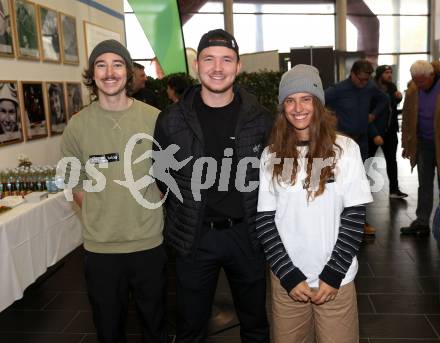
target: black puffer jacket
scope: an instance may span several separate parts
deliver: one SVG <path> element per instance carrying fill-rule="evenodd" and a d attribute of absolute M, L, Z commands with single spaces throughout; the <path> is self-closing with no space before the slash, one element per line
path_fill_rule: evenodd
<path fill-rule="evenodd" d="M 173 194 L 169 192 L 166 205 L 166 213 L 165 236 L 167 242 L 181 255 L 187 255 L 195 251 L 196 243 L 199 235 L 202 222 L 206 196 L 206 192 L 201 191 L 201 200 L 197 201 L 192 194 L 191 181 L 194 162 L 200 157 L 204 156 L 204 141 L 201 127 L 193 106 L 195 93 L 200 92 L 200 86 L 194 86 L 186 92 L 181 100 L 164 111 L 160 114 L 156 123 L 155 138 L 163 149 L 172 144 L 176 144 L 181 148 L 173 155 L 179 162 L 191 156 L 194 157 L 181 170 L 170 170 L 170 174 L 176 180 L 183 198 L 183 203 Z M 234 91 L 241 98 L 241 106 L 236 129 L 235 149 L 238 161 L 245 157 L 255 157 L 259 159 L 265 145 L 272 124 L 272 120 L 267 110 L 258 103 L 256 97 L 239 87 L 235 87 Z M 248 192 L 243 192 L 245 215 L 248 224 L 251 241 L 257 252 L 260 248 L 256 234 L 255 225 L 258 189 Z M 246 169 L 245 184 L 259 179 L 259 165 L 252 166 L 248 164 Z M 162 185 L 158 183 L 163 193 L 167 189 Z"/>

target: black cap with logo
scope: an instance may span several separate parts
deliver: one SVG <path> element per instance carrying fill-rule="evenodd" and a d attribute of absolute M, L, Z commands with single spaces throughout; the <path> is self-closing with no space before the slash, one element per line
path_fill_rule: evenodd
<path fill-rule="evenodd" d="M 235 51 L 239 60 L 239 48 L 237 43 L 235 39 L 231 34 L 226 31 L 222 29 L 216 29 L 210 31 L 206 33 L 202 36 L 197 49 L 197 57 L 201 52 L 202 50 L 208 47 L 215 46 L 223 46 L 231 49 Z"/>

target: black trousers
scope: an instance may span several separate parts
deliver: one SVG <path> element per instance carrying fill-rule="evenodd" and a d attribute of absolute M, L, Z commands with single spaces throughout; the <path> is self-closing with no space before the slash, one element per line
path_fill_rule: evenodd
<path fill-rule="evenodd" d="M 86 252 L 85 257 L 85 273 L 89 298 L 92 309 L 94 323 L 96 327 L 99 343 L 126 343 L 125 327 L 130 291 L 134 298 L 142 327 L 144 343 L 165 343 L 167 339 L 165 328 L 166 268 L 167 257 L 163 245 L 149 250 L 124 254 L 106 254 Z"/>
<path fill-rule="evenodd" d="M 242 223 L 225 230 L 206 229 L 200 240 L 195 257 L 176 257 L 177 294 L 177 307 L 178 314 L 176 343 L 202 343 L 206 341 L 207 335 L 207 325 L 210 317 L 220 269 L 223 268 L 227 277 L 233 298 L 236 312 L 240 322 L 240 334 L 242 343 L 266 343 L 270 342 L 265 303 L 266 299 L 265 263 L 264 254 L 254 252 L 249 239 L 247 224 Z"/>
<path fill-rule="evenodd" d="M 393 131 L 387 131 L 383 138 L 384 138 L 384 144 L 381 146 L 383 151 L 386 162 L 386 168 L 387 174 L 389 181 L 389 188 L 390 192 L 394 192 L 399 190 L 398 179 L 397 162 L 396 157 L 398 142 L 397 132 Z M 369 156 L 374 157 L 379 146 L 375 145 L 373 141 L 369 139 Z"/>
<path fill-rule="evenodd" d="M 418 183 L 419 181 L 416 215 L 416 219 L 414 222 L 421 225 L 429 225 L 431 213 L 433 208 L 434 182 L 437 167 L 436 158 L 436 151 L 435 142 L 424 140 L 419 138 L 417 144 L 417 161 Z M 438 186 L 440 190 L 440 171 L 437 169 L 437 176 Z"/>

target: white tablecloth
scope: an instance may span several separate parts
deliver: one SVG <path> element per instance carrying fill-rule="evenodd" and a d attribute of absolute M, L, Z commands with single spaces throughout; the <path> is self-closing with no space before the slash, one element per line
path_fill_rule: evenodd
<path fill-rule="evenodd" d="M 0 215 L 0 312 L 17 300 L 21 298 L 25 289 L 31 284 L 50 267 L 82 243 L 82 225 L 80 220 L 79 209 L 73 202 L 66 201 L 62 191 L 38 203 L 24 203 L 11 210 Z"/>

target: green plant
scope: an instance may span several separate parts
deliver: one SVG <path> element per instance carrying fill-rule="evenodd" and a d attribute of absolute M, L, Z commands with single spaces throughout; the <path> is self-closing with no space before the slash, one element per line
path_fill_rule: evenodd
<path fill-rule="evenodd" d="M 274 117 L 277 112 L 278 104 L 278 88 L 282 73 L 281 72 L 269 71 L 264 70 L 264 71 L 248 73 L 246 72 L 239 74 L 236 80 L 236 83 L 242 86 L 257 97 L 259 102 L 269 110 Z"/>
<path fill-rule="evenodd" d="M 269 110 L 273 116 L 276 114 L 278 105 L 278 89 L 282 72 L 266 71 L 248 73 L 244 72 L 238 75 L 236 79 L 236 84 L 240 85 L 256 96 L 259 102 Z M 166 90 L 169 77 L 176 75 L 185 77 L 190 85 L 194 85 L 199 82 L 190 76 L 182 73 L 168 75 L 162 79 L 155 79 L 148 77 L 147 85 L 153 90 L 156 95 L 159 109 L 163 110 L 172 103 L 167 96 Z"/>

